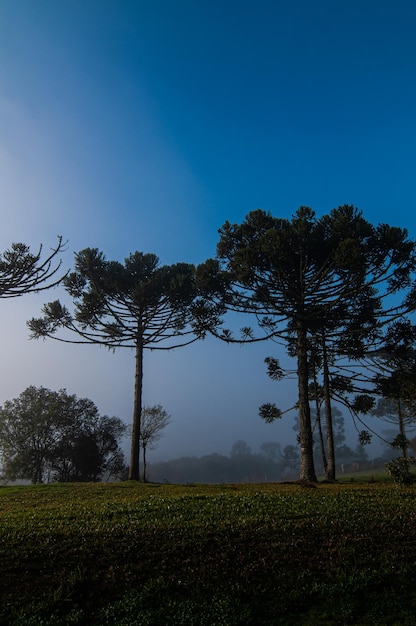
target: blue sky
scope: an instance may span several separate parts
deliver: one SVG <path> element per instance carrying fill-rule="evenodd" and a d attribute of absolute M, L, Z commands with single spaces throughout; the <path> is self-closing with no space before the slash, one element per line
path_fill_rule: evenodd
<path fill-rule="evenodd" d="M 2 0 L 0 7 L 0 123 L 1 251 L 15 240 L 51 248 L 59 234 L 70 241 L 62 262 L 70 268 L 74 252 L 88 246 L 101 248 L 108 258 L 121 260 L 134 250 L 156 253 L 164 264 L 181 261 L 198 263 L 215 254 L 218 228 L 227 220 L 240 223 L 248 212 L 259 207 L 289 219 L 300 205 L 310 206 L 320 215 L 346 202 L 361 208 L 367 220 L 405 227 L 415 237 L 416 95 L 416 6 L 412 0 L 290 0 L 123 0 Z M 161 403 L 174 417 L 153 458 L 167 458 L 218 451 L 228 453 L 235 440 L 244 439 L 256 450 L 263 441 L 294 442 L 290 421 L 265 426 L 257 416 L 258 404 L 281 399 L 281 405 L 294 401 L 294 385 L 280 386 L 266 379 L 263 358 L 278 351 L 275 345 L 226 346 L 211 340 L 172 353 L 148 354 L 145 365 L 145 403 Z M 1 367 L 0 403 L 15 397 L 31 383 L 92 398 L 102 412 L 131 420 L 133 356 L 129 351 L 111 354 L 97 347 L 29 341 L 24 321 L 39 314 L 42 303 L 63 295 L 60 290 L 43 295 L 2 302 L 0 314 L 3 352 Z"/>

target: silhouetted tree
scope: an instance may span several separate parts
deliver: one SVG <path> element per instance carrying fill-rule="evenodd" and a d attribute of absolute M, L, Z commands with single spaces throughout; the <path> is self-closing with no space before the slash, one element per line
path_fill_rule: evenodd
<path fill-rule="evenodd" d="M 146 481 L 146 469 L 147 465 L 146 456 L 147 449 L 152 449 L 163 435 L 163 431 L 171 421 L 171 416 L 163 408 L 160 404 L 149 407 L 144 406 L 142 410 L 141 421 L 140 440 L 143 453 L 143 481 Z"/>
<path fill-rule="evenodd" d="M 79 399 L 74 395 L 68 395 L 65 390 L 55 392 L 42 387 L 38 388 L 30 386 L 19 397 L 11 401 L 6 401 L 0 409 L 0 449 L 5 477 L 11 480 L 26 479 L 34 483 L 55 480 L 62 482 L 73 481 L 97 480 L 106 473 L 116 475 L 124 467 L 124 459 L 119 443 L 127 428 L 119 418 L 101 417 L 94 403 L 87 399 Z"/>
<path fill-rule="evenodd" d="M 75 255 L 75 271 L 64 280 L 65 288 L 74 301 L 75 310 L 73 315 L 58 300 L 43 306 L 43 317 L 28 322 L 32 338 L 51 337 L 64 342 L 98 344 L 114 349 L 122 347 L 133 348 L 135 352 L 134 406 L 132 423 L 129 479 L 140 480 L 139 461 L 143 375 L 143 354 L 145 349 L 166 350 L 185 345 L 195 341 L 193 307 L 196 302 L 196 293 L 193 265 L 181 263 L 168 266 L 160 266 L 157 255 L 135 252 L 126 258 L 124 264 L 114 261 L 107 261 L 103 253 L 95 249 L 86 248 Z M 66 334 L 56 335 L 57 330 L 67 330 L 79 336 L 77 340 Z"/>

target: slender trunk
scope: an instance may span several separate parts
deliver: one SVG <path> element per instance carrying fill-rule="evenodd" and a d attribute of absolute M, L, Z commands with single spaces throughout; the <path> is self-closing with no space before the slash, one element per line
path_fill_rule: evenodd
<path fill-rule="evenodd" d="M 132 423 L 131 444 L 131 449 L 129 473 L 128 479 L 140 481 L 140 469 L 139 462 L 140 446 L 141 424 L 142 402 L 143 368 L 143 347 L 141 339 L 139 337 L 136 342 L 135 365 L 134 398 L 134 403 Z"/>
<path fill-rule="evenodd" d="M 34 482 L 35 484 L 42 483 L 43 481 L 43 465 L 42 461 L 38 460 L 36 463 L 35 472 L 35 478 Z"/>
<path fill-rule="evenodd" d="M 399 427 L 401 438 L 401 446 L 402 454 L 405 459 L 407 459 L 407 453 L 406 436 L 405 429 L 404 420 L 401 403 L 399 399 L 398 402 L 398 411 L 399 423 Z"/>
<path fill-rule="evenodd" d="M 298 321 L 297 336 L 298 385 L 299 401 L 300 435 L 301 454 L 300 469 L 300 480 L 311 482 L 317 482 L 314 465 L 313 452 L 313 442 L 309 401 L 308 384 L 308 362 L 307 353 L 306 330 L 301 321 Z"/>
<path fill-rule="evenodd" d="M 143 456 L 143 482 L 146 482 L 146 446 L 142 446 Z"/>
<path fill-rule="evenodd" d="M 322 425 L 320 409 L 317 402 L 317 416 L 316 421 L 318 428 L 319 441 L 320 445 L 322 460 L 323 468 L 326 473 L 327 467 L 327 460 L 325 448 L 324 439 L 322 428 Z"/>
<path fill-rule="evenodd" d="M 323 330 L 322 335 L 323 361 L 324 391 L 326 426 L 328 461 L 326 471 L 326 479 L 332 481 L 336 480 L 335 450 L 333 430 L 332 409 L 331 405 L 330 384 L 327 352 L 325 334 Z"/>
<path fill-rule="evenodd" d="M 327 460 L 326 456 L 324 440 L 322 428 L 321 413 L 321 408 L 319 396 L 318 386 L 316 378 L 316 374 L 314 371 L 314 381 L 315 395 L 316 417 L 316 422 L 318 426 L 318 431 L 321 451 L 323 467 L 325 472 L 327 468 Z"/>

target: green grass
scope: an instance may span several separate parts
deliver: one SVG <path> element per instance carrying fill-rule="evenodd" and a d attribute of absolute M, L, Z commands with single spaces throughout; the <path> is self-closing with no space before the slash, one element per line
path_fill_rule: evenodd
<path fill-rule="evenodd" d="M 59 485 L 0 488 L 0 624 L 30 626 L 67 624 L 110 625 L 154 625 L 215 626 L 251 625 L 416 624 L 416 490 L 376 482 L 369 484 L 320 484 L 315 488 L 279 484 L 204 486 L 145 485 L 132 483 Z"/>

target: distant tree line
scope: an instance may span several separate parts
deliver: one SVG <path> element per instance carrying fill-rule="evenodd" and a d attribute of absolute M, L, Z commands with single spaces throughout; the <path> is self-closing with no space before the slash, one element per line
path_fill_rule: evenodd
<path fill-rule="evenodd" d="M 289 444 L 284 446 L 274 441 L 265 442 L 261 444 L 259 452 L 253 452 L 250 446 L 243 440 L 239 440 L 234 443 L 228 456 L 216 453 L 200 456 L 202 457 L 188 456 L 158 462 L 150 463 L 148 467 L 148 481 L 160 483 L 166 482 L 183 484 L 188 483 L 209 483 L 213 484 L 228 483 L 291 481 L 298 478 L 300 454 L 298 445 Z M 344 474 L 366 469 L 384 468 L 385 464 L 394 456 L 394 451 L 387 446 L 383 455 L 373 459 L 369 459 L 366 449 L 358 444 L 355 449 L 349 447 L 343 438 L 337 442 L 336 450 L 340 473 Z M 317 467 L 320 476 L 324 475 L 324 467 L 318 460 Z M 412 442 L 416 449 L 416 439 Z"/>
<path fill-rule="evenodd" d="M 268 442 L 262 445 L 259 453 L 253 453 L 246 441 L 238 440 L 233 446 L 229 456 L 214 453 L 200 457 L 183 457 L 168 461 L 149 464 L 148 477 L 151 482 L 192 483 L 234 483 L 279 481 L 285 478 L 295 478 L 298 471 L 299 453 L 297 446 L 288 445 L 283 448 L 276 442 Z"/>

